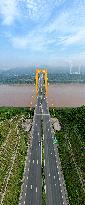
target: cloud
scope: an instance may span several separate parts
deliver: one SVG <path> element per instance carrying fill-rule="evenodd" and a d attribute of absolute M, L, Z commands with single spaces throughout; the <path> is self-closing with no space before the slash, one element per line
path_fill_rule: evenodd
<path fill-rule="evenodd" d="M 0 0 L 0 15 L 2 16 L 3 20 L 3 24 L 8 25 L 12 25 L 15 20 L 20 16 L 18 15 L 22 15 L 19 17 L 23 18 L 21 20 L 22 22 L 25 15 L 29 20 L 29 18 L 36 22 L 38 20 L 42 19 L 42 20 L 46 19 L 50 16 L 52 11 L 55 6 L 59 6 L 61 3 L 65 1 L 66 0 L 53 0 L 49 2 L 49 0 L 42 0 L 44 1 L 40 0 Z"/>
<path fill-rule="evenodd" d="M 50 23 L 48 23 L 48 24 L 45 28 L 45 32 L 51 33 L 54 32 L 61 31 L 59 32 L 63 31 L 62 32 L 66 31 L 66 29 L 68 26 L 68 21 L 69 13 L 65 11 L 65 12 L 60 13 L 60 14 L 53 19 L 52 19 Z"/>
<path fill-rule="evenodd" d="M 23 49 L 27 48 L 29 43 L 29 40 L 27 36 L 23 37 L 17 37 L 19 36 L 15 37 L 11 37 L 11 42 L 14 48 Z"/>
<path fill-rule="evenodd" d="M 37 51 L 41 50 L 45 48 L 45 40 L 43 36 L 41 35 L 37 35 L 39 34 L 35 35 L 34 31 L 33 33 L 29 34 L 26 35 L 21 37 L 22 36 L 11 36 L 13 35 L 9 36 L 10 43 L 11 42 L 13 47 L 19 49 L 30 49 L 32 51 Z"/>
<path fill-rule="evenodd" d="M 34 21 L 41 19 L 39 18 L 44 18 L 46 19 L 50 16 L 53 9 L 54 8 L 56 7 L 54 6 L 58 6 L 64 2 L 66 0 L 50 0 L 52 1 L 46 0 L 41 1 L 43 0 L 24 0 L 25 3 L 28 10 L 28 14 L 31 19 L 36 20 Z"/>
<path fill-rule="evenodd" d="M 64 46 L 68 46 L 81 43 L 81 44 L 84 43 L 85 43 L 85 29 L 82 28 L 82 30 L 74 34 L 65 36 L 59 37 L 59 42 L 57 43 Z"/>
<path fill-rule="evenodd" d="M 3 20 L 3 24 L 7 25 L 11 25 L 19 14 L 18 5 L 18 1 L 16 0 L 0 0 L 0 15 L 2 16 Z"/>
<path fill-rule="evenodd" d="M 84 51 L 85 43 L 85 37 L 84 39 L 85 33 L 85 0 L 75 0 L 77 1 L 71 0 L 72 1 L 64 0 L 50 0 L 52 1 L 46 0 L 0 0 L 0 13 L 1 17 L 0 20 L 2 24 L 1 28 L 4 34 L 3 39 L 7 40 L 7 43 L 10 44 L 10 50 L 15 49 L 20 51 L 26 49 L 27 52 L 32 54 L 36 58 L 39 54 L 40 59 L 42 55 L 43 56 L 50 58 L 51 58 L 52 54 L 55 58 L 52 57 L 54 63 L 54 59 L 56 63 L 56 57 L 57 55 L 59 59 L 69 56 L 69 53 L 76 56 L 76 53 L 82 52 L 82 48 Z M 8 29 L 7 25 L 8 26 L 10 26 L 9 31 L 9 35 L 7 35 Z"/>

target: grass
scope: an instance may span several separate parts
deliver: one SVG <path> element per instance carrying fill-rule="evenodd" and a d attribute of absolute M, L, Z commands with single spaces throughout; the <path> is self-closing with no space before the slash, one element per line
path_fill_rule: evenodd
<path fill-rule="evenodd" d="M 33 118 L 34 109 L 30 110 L 29 108 L 6 108 L 2 107 L 4 108 L 0 108 L 0 157 L 1 161 L 0 172 L 0 198 L 5 190 L 5 195 L 3 199 L 3 205 L 18 205 L 21 188 L 23 174 L 26 154 L 28 149 L 30 145 L 30 133 L 28 133 L 23 129 L 21 125 L 24 120 L 28 118 Z M 83 106 L 79 108 L 66 108 L 60 109 L 52 108 L 50 109 L 51 117 L 54 117 L 58 118 L 61 125 L 61 130 L 55 132 L 55 136 L 58 141 L 58 148 L 62 166 L 63 171 L 69 198 L 70 205 L 84 205 L 84 183 L 85 172 L 84 174 L 85 166 L 84 160 L 85 150 L 85 146 L 84 148 L 85 142 L 85 107 Z M 43 189 L 43 204 L 45 200 L 45 194 Z M 5 189 L 7 183 L 7 189 Z M 10 179 L 7 181 L 8 177 Z M 44 158 L 44 154 L 42 157 Z"/>
<path fill-rule="evenodd" d="M 0 108 L 0 156 L 1 160 L 0 173 L 0 196 L 1 200 L 4 192 L 5 194 L 3 198 L 3 205 L 17 205 L 19 201 L 19 197 L 21 189 L 22 180 L 24 168 L 26 153 L 27 155 L 27 149 L 30 145 L 30 133 L 26 132 L 21 125 L 23 120 L 24 121 L 28 118 L 32 118 L 33 116 L 33 109 L 31 110 L 28 108 Z"/>
<path fill-rule="evenodd" d="M 69 198 L 70 204 L 71 205 L 83 205 L 84 203 L 85 198 L 84 197 L 84 180 L 85 174 L 84 172 L 85 168 L 84 157 L 85 151 L 84 147 L 85 141 L 85 116 L 85 107 L 83 106 L 79 108 L 69 108 L 55 109 L 57 108 L 50 109 L 51 116 L 59 119 L 61 126 L 61 130 L 55 132 L 55 136 L 58 141 L 58 147 L 60 158 L 65 180 Z"/>

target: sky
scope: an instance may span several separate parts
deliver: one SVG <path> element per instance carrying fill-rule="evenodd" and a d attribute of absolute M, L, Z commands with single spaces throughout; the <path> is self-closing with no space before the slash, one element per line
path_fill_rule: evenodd
<path fill-rule="evenodd" d="M 85 65 L 85 0 L 27 0 L 0 0 L 0 69 L 5 69 L 17 67 L 42 66 L 49 66 L 53 67 L 70 65 L 81 65 L 79 66 Z"/>

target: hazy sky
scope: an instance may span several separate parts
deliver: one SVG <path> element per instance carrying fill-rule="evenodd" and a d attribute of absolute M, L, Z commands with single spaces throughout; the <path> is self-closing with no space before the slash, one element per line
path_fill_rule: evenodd
<path fill-rule="evenodd" d="M 39 65 L 50 65 L 52 66 L 70 64 L 70 63 L 74 64 L 85 64 L 85 0 L 0 0 L 0 68 L 4 68 L 20 66 Z"/>

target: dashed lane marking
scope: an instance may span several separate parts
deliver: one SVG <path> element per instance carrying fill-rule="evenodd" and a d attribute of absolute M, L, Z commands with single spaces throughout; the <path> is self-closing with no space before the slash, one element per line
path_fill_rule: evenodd
<path fill-rule="evenodd" d="M 44 168 L 45 166 L 45 158 L 44 160 Z"/>
<path fill-rule="evenodd" d="M 37 161 L 37 166 L 38 164 L 38 159 Z"/>
<path fill-rule="evenodd" d="M 37 192 L 37 186 L 36 188 L 36 194 Z"/>
<path fill-rule="evenodd" d="M 45 195 L 46 193 L 46 184 L 45 186 Z"/>
<path fill-rule="evenodd" d="M 33 163 L 34 165 L 34 161 L 33 159 Z"/>

